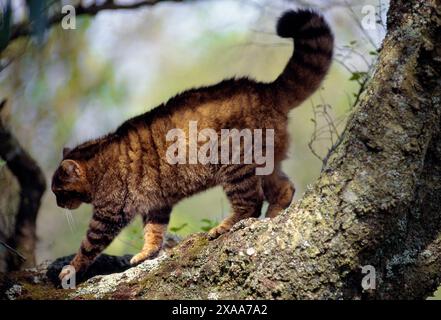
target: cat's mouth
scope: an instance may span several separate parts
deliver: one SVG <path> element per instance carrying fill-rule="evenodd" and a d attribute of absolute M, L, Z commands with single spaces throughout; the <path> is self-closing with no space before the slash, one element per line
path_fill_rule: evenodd
<path fill-rule="evenodd" d="M 57 198 L 57 205 L 62 208 L 72 210 L 76 209 L 81 205 L 81 201 L 69 201 L 65 202 Z"/>

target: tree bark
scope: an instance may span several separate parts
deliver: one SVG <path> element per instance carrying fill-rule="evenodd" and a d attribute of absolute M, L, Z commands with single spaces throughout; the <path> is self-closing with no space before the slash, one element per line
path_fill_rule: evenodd
<path fill-rule="evenodd" d="M 432 294 L 441 281 L 441 79 L 441 0 L 392 0 L 388 16 L 388 32 L 383 44 L 376 69 L 358 106 L 354 109 L 345 129 L 340 144 L 335 148 L 316 183 L 307 191 L 301 200 L 273 220 L 248 219 L 237 224 L 232 231 L 210 242 L 204 233 L 193 235 L 159 258 L 118 274 L 94 277 L 72 292 L 63 291 L 64 297 L 123 298 L 156 298 L 221 299 L 226 298 L 315 299 L 422 299 Z M 363 275 L 361 266 L 374 266 L 376 273 L 376 289 L 362 290 Z"/>
<path fill-rule="evenodd" d="M 8 168 L 16 177 L 20 187 L 20 199 L 18 211 L 15 218 L 15 224 L 14 231 L 6 243 L 1 244 L 10 251 L 8 262 L 8 270 L 16 270 L 22 267 L 30 267 L 35 266 L 35 248 L 37 239 L 36 234 L 36 220 L 42 196 L 46 187 L 46 181 L 43 173 L 37 164 L 32 158 L 21 146 L 15 137 L 0 118 L 0 158 L 5 160 Z M 0 102 L 0 113 L 6 102 L 7 101 Z"/>

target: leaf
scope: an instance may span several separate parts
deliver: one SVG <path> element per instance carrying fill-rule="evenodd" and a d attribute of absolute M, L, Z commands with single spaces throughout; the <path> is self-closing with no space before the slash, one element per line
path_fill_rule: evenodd
<path fill-rule="evenodd" d="M 180 231 L 186 227 L 189 224 L 185 223 L 181 225 L 176 227 L 171 227 L 170 230 L 171 232 L 175 233 Z"/>
<path fill-rule="evenodd" d="M 219 222 L 207 219 L 202 219 L 201 222 L 202 222 L 206 225 L 204 226 L 202 226 L 201 229 L 202 231 L 207 232 L 217 225 L 218 223 Z"/>
<path fill-rule="evenodd" d="M 9 37 L 10 39 L 11 23 L 12 9 L 10 0 L 8 0 L 5 6 L 4 7 L 0 7 L 0 15 L 1 13 L 0 20 L 0 50 L 3 50 L 8 45 Z"/>
<path fill-rule="evenodd" d="M 367 73 L 365 72 L 353 72 L 351 78 L 348 80 L 353 81 L 358 81 L 367 75 Z"/>
<path fill-rule="evenodd" d="M 4 160 L 0 158 L 0 168 L 4 166 L 6 164 L 6 160 L 5 162 Z"/>

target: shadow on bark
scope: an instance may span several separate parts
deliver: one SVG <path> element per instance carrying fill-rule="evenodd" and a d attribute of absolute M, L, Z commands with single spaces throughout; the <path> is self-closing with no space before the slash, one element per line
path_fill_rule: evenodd
<path fill-rule="evenodd" d="M 130 268 L 131 267 L 130 262 L 132 255 L 118 256 L 103 254 L 101 254 L 88 269 L 85 273 L 77 277 L 76 278 L 76 283 L 79 284 L 95 276 L 100 275 L 105 275 L 122 272 Z M 58 276 L 64 266 L 68 265 L 75 255 L 73 254 L 68 256 L 62 257 L 57 259 L 50 264 L 47 269 L 46 275 L 52 284 L 59 286 L 60 282 Z"/>

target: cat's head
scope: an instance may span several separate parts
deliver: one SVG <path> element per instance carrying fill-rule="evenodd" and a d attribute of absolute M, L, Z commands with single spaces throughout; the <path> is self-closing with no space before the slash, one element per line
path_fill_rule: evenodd
<path fill-rule="evenodd" d="M 86 173 L 86 166 L 82 161 L 65 158 L 69 150 L 65 149 L 63 152 L 63 159 L 53 176 L 51 188 L 56 197 L 57 205 L 60 207 L 70 209 L 76 209 L 83 203 L 90 203 L 91 199 L 90 188 Z"/>

